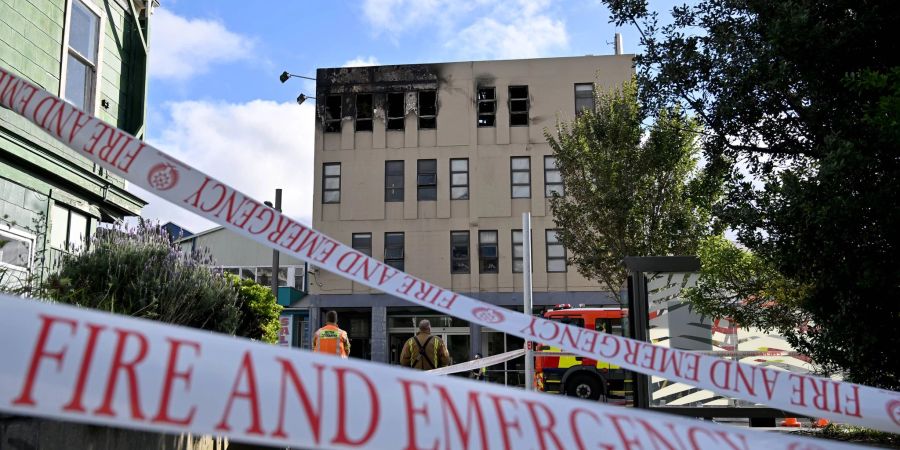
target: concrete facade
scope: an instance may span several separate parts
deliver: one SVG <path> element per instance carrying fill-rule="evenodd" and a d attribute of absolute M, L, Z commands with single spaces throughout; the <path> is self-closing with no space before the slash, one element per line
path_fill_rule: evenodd
<path fill-rule="evenodd" d="M 147 70 L 148 0 L 134 2 L 135 6 L 124 0 L 1 0 L 0 5 L 0 65 L 48 90 L 77 104 L 107 122 L 143 138 L 144 132 Z M 21 280 L 32 274 L 42 275 L 46 267 L 52 267 L 59 254 L 82 245 L 99 223 L 139 214 L 145 202 L 125 190 L 125 182 L 67 148 L 11 111 L 0 108 L 0 234 L 4 243 L 2 264 L 5 274 Z"/>
<path fill-rule="evenodd" d="M 612 297 L 564 263 L 564 248 L 553 243 L 552 231 L 555 227 L 546 191 L 557 188 L 551 151 L 543 132 L 575 117 L 579 94 L 596 83 L 606 89 L 633 77 L 632 55 L 616 55 L 325 69 L 317 70 L 315 157 L 314 227 L 347 244 L 369 249 L 374 258 L 385 260 L 433 283 L 495 304 L 522 309 L 521 245 L 522 212 L 532 213 L 533 278 L 535 307 L 560 303 L 610 304 Z M 311 296 L 303 301 L 318 312 L 333 309 L 372 317 L 371 357 L 390 354 L 400 328 L 391 325 L 393 315 L 424 317 L 433 314 L 332 274 L 318 271 L 310 284 Z M 462 325 L 471 336 L 467 358 L 476 352 L 486 353 L 483 330 Z"/>

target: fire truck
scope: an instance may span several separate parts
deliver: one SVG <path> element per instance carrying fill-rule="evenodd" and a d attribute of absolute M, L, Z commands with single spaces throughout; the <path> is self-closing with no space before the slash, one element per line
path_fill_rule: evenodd
<path fill-rule="evenodd" d="M 593 400 L 601 399 L 615 403 L 626 403 L 631 396 L 631 374 L 620 367 L 612 364 L 575 355 L 562 353 L 560 348 L 538 343 L 535 348 L 535 382 L 537 389 L 542 391 Z M 627 329 L 627 309 L 619 308 L 572 307 L 568 304 L 561 304 L 544 313 L 544 318 L 562 323 L 617 335 L 624 336 Z"/>

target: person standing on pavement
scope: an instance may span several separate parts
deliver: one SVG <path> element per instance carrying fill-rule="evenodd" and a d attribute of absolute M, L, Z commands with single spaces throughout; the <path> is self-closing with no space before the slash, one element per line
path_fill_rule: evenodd
<path fill-rule="evenodd" d="M 450 364 L 450 356 L 445 344 L 439 337 L 431 335 L 431 328 L 430 321 L 424 319 L 419 322 L 418 333 L 406 341 L 401 352 L 400 363 L 402 366 L 409 367 L 420 370 L 429 370 L 444 367 Z"/>
<path fill-rule="evenodd" d="M 475 380 L 483 380 L 485 379 L 487 367 L 481 367 L 472 370 L 469 377 Z M 481 353 L 476 353 L 473 360 L 477 360 L 481 359 Z"/>
<path fill-rule="evenodd" d="M 313 342 L 312 349 L 316 352 L 338 355 L 344 358 L 348 357 L 350 353 L 350 343 L 346 332 L 337 326 L 337 315 L 336 311 L 328 311 L 325 317 L 326 325 L 317 330 L 313 337 Z"/>

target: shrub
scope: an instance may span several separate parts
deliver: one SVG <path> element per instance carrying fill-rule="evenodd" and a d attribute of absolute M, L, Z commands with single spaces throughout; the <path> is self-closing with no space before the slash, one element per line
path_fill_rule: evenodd
<path fill-rule="evenodd" d="M 261 285 L 249 279 L 242 279 L 235 275 L 225 274 L 234 286 L 238 293 L 242 317 L 235 334 L 269 343 L 277 342 L 280 325 L 279 318 L 282 306 L 277 304 L 276 298 L 269 287 Z"/>
<path fill-rule="evenodd" d="M 157 225 L 150 225 L 142 221 L 136 228 L 126 228 L 120 224 L 110 229 L 99 229 L 90 241 L 87 249 L 63 257 L 59 271 L 51 276 L 43 286 L 43 295 L 57 301 L 137 317 L 230 334 L 234 334 L 241 323 L 241 310 L 238 291 L 230 280 L 213 268 L 215 264 L 207 252 L 184 252 L 169 240 L 166 232 Z"/>

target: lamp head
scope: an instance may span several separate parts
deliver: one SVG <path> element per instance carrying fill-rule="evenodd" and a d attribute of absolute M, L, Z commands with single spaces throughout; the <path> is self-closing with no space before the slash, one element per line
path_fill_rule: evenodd
<path fill-rule="evenodd" d="M 298 105 L 302 105 L 308 97 L 305 94 L 301 93 L 297 98 L 296 100 L 298 104 Z"/>
<path fill-rule="evenodd" d="M 290 74 L 286 71 L 284 71 L 280 76 L 280 81 L 283 83 L 287 81 L 290 77 Z"/>

